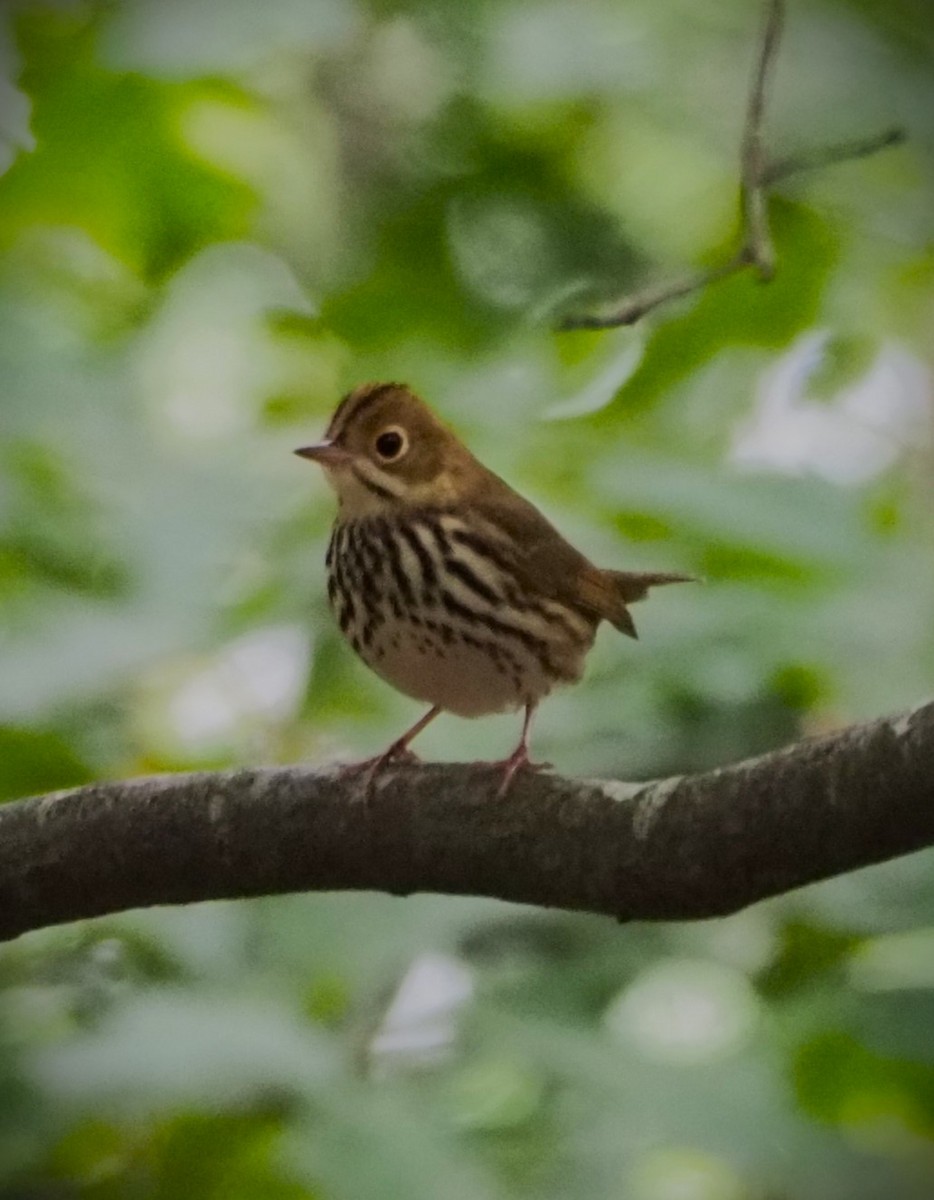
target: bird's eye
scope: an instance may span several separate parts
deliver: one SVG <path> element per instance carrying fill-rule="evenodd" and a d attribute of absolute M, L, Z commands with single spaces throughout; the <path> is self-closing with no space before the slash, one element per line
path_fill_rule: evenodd
<path fill-rule="evenodd" d="M 406 435 L 401 428 L 393 426 L 380 433 L 375 442 L 376 453 L 385 461 L 391 461 L 399 458 L 407 450 L 408 446 Z"/>

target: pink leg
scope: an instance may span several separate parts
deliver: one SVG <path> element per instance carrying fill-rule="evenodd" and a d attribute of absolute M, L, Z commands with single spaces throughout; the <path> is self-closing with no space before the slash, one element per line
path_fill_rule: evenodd
<path fill-rule="evenodd" d="M 509 790 L 515 776 L 520 769 L 527 768 L 535 771 L 547 769 L 552 765 L 548 763 L 533 764 L 529 758 L 529 736 L 535 709 L 534 704 L 526 704 L 521 737 L 518 745 L 511 755 L 500 763 L 492 764 L 503 768 L 503 776 L 497 794 L 497 799 L 505 796 Z"/>
<path fill-rule="evenodd" d="M 426 713 L 408 730 L 382 753 L 376 756 L 357 763 L 353 763 L 344 768 L 344 773 L 353 773 L 362 772 L 365 777 L 365 787 L 369 791 L 377 774 L 387 765 L 394 761 L 417 761 L 417 756 L 409 749 L 409 745 L 422 730 L 442 712 L 441 708 L 435 705 Z"/>

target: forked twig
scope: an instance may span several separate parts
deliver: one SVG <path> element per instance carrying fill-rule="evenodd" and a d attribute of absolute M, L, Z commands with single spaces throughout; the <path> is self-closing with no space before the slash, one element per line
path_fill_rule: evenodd
<path fill-rule="evenodd" d="M 621 300 L 609 315 L 585 314 L 568 316 L 559 321 L 558 330 L 603 329 L 630 325 L 658 306 L 701 290 L 713 283 L 753 267 L 763 282 L 771 281 L 775 270 L 775 256 L 768 220 L 768 188 L 797 173 L 868 156 L 904 140 L 904 131 L 895 127 L 875 136 L 840 143 L 800 154 L 770 161 L 765 150 L 763 133 L 770 81 L 783 29 L 785 10 L 784 0 L 768 0 L 764 28 L 750 90 L 740 155 L 742 231 L 740 247 L 726 262 L 705 271 L 696 272 L 668 282 L 652 285 Z"/>

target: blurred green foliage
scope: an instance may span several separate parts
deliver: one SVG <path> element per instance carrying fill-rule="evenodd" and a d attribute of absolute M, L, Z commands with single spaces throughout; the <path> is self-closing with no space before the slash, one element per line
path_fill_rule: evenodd
<path fill-rule="evenodd" d="M 541 504 L 577 543 L 605 564 L 692 569 L 709 580 L 639 610 L 640 644 L 601 634 L 584 683 L 543 706 L 537 749 L 564 770 L 632 777 L 709 767 L 845 721 L 904 707 L 929 695 L 934 677 L 934 503 L 930 355 L 934 316 L 934 28 L 925 0 L 837 0 L 791 5 L 768 127 L 778 154 L 904 124 L 905 147 L 788 182 L 770 204 L 780 268 L 772 285 L 736 277 L 623 331 L 555 335 L 554 318 L 728 255 L 736 234 L 736 147 L 760 9 L 748 0 L 443 3 L 428 0 L 148 0 L 11 0 L 0 14 L 0 802 L 105 776 L 369 752 L 410 720 L 413 709 L 353 662 L 324 609 L 322 563 L 332 498 L 289 450 L 317 433 L 340 392 L 367 378 L 405 378 L 430 398 L 486 461 Z M 0 950 L 0 1198 L 105 1200 L 506 1200 L 811 1200 L 930 1196 L 934 1175 L 934 872 L 924 855 L 828 883 L 715 923 L 637 927 L 468 899 L 330 895 L 155 910 L 34 934 Z M 448 720 L 425 733 L 426 755 L 489 758 L 509 747 L 514 722 Z"/>

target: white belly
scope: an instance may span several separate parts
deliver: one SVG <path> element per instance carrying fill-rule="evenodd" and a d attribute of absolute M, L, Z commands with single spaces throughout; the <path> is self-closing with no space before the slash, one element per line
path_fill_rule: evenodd
<path fill-rule="evenodd" d="M 498 648 L 494 642 L 465 635 L 482 645 L 469 644 L 457 633 L 446 643 L 438 632 L 404 626 L 380 630 L 369 647 L 361 647 L 360 655 L 372 669 L 398 690 L 412 697 L 465 717 L 474 717 L 513 709 L 536 702 L 547 694 L 555 682 L 533 656 L 520 650 Z"/>

